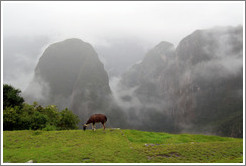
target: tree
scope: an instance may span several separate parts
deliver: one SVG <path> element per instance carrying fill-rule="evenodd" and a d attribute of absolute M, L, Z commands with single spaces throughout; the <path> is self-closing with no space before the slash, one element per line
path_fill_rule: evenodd
<path fill-rule="evenodd" d="M 44 107 L 35 102 L 31 105 L 24 103 L 24 99 L 20 95 L 21 91 L 18 89 L 16 89 L 10 85 L 4 84 L 3 89 L 3 109 L 4 107 L 3 114 L 3 130 L 24 130 L 28 129 L 37 130 L 57 130 L 78 129 L 79 117 L 74 114 L 70 110 L 66 109 L 60 112 L 55 105 L 51 105 Z"/>
<path fill-rule="evenodd" d="M 73 114 L 72 111 L 71 111 L 66 108 L 66 109 L 61 111 L 60 113 L 61 117 L 60 122 L 59 121 L 58 126 L 61 130 L 76 129 L 78 128 L 77 124 L 79 123 L 79 119 L 77 115 Z"/>
<path fill-rule="evenodd" d="M 16 109 L 19 109 L 15 107 L 15 108 L 8 107 L 4 110 L 3 115 L 3 130 L 12 130 L 17 129 L 18 125 L 17 126 L 19 119 L 18 110 Z"/>
<path fill-rule="evenodd" d="M 46 123 L 48 122 L 48 117 L 44 114 L 41 113 L 37 111 L 35 111 L 34 114 L 33 113 L 31 120 L 32 118 L 31 129 L 35 130 L 42 129 L 46 127 Z"/>
<path fill-rule="evenodd" d="M 3 109 L 7 108 L 8 107 L 12 107 L 19 106 L 21 107 L 24 102 L 24 98 L 20 96 L 21 91 L 18 89 L 16 89 L 10 85 L 6 84 L 4 84 L 3 87 Z"/>

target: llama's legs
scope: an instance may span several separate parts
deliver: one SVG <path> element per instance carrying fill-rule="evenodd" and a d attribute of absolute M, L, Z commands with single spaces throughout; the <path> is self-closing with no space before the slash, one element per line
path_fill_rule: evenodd
<path fill-rule="evenodd" d="M 104 128 L 105 131 L 105 123 L 102 123 Z"/>
<path fill-rule="evenodd" d="M 96 130 L 94 122 L 92 125 L 92 129 L 95 131 Z"/>

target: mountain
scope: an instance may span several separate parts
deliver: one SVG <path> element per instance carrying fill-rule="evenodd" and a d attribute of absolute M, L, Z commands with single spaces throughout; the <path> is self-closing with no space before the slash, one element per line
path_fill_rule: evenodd
<path fill-rule="evenodd" d="M 53 104 L 63 109 L 67 107 L 80 117 L 84 123 L 91 114 L 98 112 L 105 113 L 111 113 L 110 110 L 111 91 L 109 85 L 109 81 L 107 73 L 104 69 L 104 65 L 100 61 L 97 54 L 91 45 L 79 39 L 68 39 L 63 41 L 52 44 L 46 49 L 40 58 L 35 70 L 34 78 L 24 93 L 25 97 L 28 102 L 39 101 L 37 102 L 43 105 Z"/>
<path fill-rule="evenodd" d="M 211 132 L 225 136 L 242 137 L 243 133 L 243 53 L 243 30 L 241 26 L 237 27 L 218 27 L 213 29 L 196 31 L 182 40 L 176 49 L 177 53 L 177 58 L 179 62 L 182 71 L 186 71 L 183 78 L 184 83 L 180 88 L 179 98 L 181 99 L 178 105 L 180 110 L 183 110 L 185 119 L 193 126 L 186 129 L 189 131 L 196 129 L 196 130 L 206 132 Z"/>
<path fill-rule="evenodd" d="M 134 128 L 145 130 L 153 130 L 158 131 L 173 132 L 175 128 L 174 118 L 169 110 L 172 110 L 173 104 L 172 98 L 170 94 L 175 88 L 174 86 L 176 83 L 175 79 L 178 77 L 173 77 L 176 73 L 176 68 L 171 67 L 175 65 L 175 49 L 174 45 L 168 42 L 162 42 L 148 52 L 142 62 L 134 65 L 130 70 L 123 75 L 118 85 L 117 91 L 114 91 L 115 97 L 116 95 L 118 99 L 118 103 L 122 103 L 121 106 L 124 110 L 129 115 L 128 122 Z"/>
<path fill-rule="evenodd" d="M 237 27 L 217 27 L 205 30 L 197 30 L 180 41 L 176 49 L 173 44 L 166 41 L 161 42 L 144 56 L 143 60 L 137 63 L 130 68 L 122 75 L 121 79 L 112 79 L 110 87 L 108 75 L 96 52 L 90 44 L 78 39 L 70 39 L 52 44 L 45 50 L 36 67 L 34 77 L 24 94 L 25 100 L 29 102 L 37 101 L 43 105 L 54 104 L 63 109 L 67 107 L 80 117 L 83 124 L 92 113 L 105 113 L 108 117 L 108 127 L 116 127 L 165 132 L 178 133 L 187 132 L 191 133 L 214 134 L 224 136 L 239 137 L 243 137 L 243 29 L 241 25 Z"/>
<path fill-rule="evenodd" d="M 120 90 L 115 92 L 120 100 L 130 106 L 124 109 L 140 118 L 139 121 L 144 121 L 136 127 L 147 130 L 152 129 L 157 131 L 176 132 L 211 133 L 225 136 L 242 137 L 243 125 L 243 42 L 243 30 L 241 25 L 237 27 L 218 27 L 206 30 L 197 30 L 183 39 L 176 48 L 170 43 L 166 42 L 162 42 L 148 52 L 142 62 L 135 65 L 123 75 L 121 80 L 118 85 Z"/>

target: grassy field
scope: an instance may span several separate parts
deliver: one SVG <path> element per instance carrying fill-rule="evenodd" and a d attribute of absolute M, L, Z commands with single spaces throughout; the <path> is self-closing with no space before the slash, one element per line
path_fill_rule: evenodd
<path fill-rule="evenodd" d="M 20 163 L 26 162 L 32 160 L 37 163 L 243 163 L 243 139 L 229 138 L 214 136 L 183 134 L 172 134 L 156 132 L 146 132 L 134 130 L 110 129 L 106 129 L 106 131 L 99 129 L 94 132 L 91 130 L 84 131 L 80 130 L 46 131 L 33 131 L 29 130 L 23 131 L 4 131 L 3 136 L 3 162 Z"/>

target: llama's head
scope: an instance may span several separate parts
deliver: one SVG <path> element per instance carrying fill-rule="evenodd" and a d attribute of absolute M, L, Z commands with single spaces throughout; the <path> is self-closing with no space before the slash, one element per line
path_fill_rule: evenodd
<path fill-rule="evenodd" d="M 87 126 L 89 125 L 85 124 L 83 126 L 83 130 L 85 131 Z"/>

